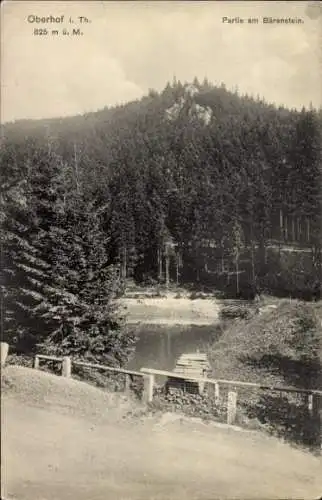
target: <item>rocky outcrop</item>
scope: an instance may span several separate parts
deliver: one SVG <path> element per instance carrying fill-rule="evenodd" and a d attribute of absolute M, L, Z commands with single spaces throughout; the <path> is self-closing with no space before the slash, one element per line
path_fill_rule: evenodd
<path fill-rule="evenodd" d="M 184 95 L 179 98 L 173 105 L 166 110 L 165 114 L 166 118 L 170 121 L 174 121 L 178 119 L 181 113 L 186 113 L 188 117 L 192 120 L 197 120 L 205 125 L 208 126 L 213 118 L 213 113 L 212 109 L 208 106 L 202 106 L 195 101 L 196 94 L 198 96 L 199 90 L 195 86 L 191 84 L 187 84 L 184 88 Z"/>

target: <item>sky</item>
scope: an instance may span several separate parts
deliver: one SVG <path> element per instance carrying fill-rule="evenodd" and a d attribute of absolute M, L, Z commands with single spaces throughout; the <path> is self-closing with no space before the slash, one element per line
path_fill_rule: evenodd
<path fill-rule="evenodd" d="M 240 92 L 263 96 L 266 101 L 298 109 L 311 103 L 318 108 L 322 103 L 322 21 L 321 6 L 317 2 L 267 1 L 147 1 L 99 1 L 24 1 L 6 0 L 1 7 L 1 123 L 21 119 L 36 119 L 80 114 L 140 98 L 151 88 L 161 91 L 174 76 L 183 82 L 192 80 L 195 75 L 202 81 L 205 76 L 214 84 L 224 83 L 229 89 L 237 86 Z M 262 24 L 264 16 L 303 18 L 303 24 Z M 63 23 L 43 23 L 31 22 L 37 17 L 64 16 Z M 259 24 L 223 22 L 223 17 L 244 19 L 259 18 Z M 71 33 L 73 28 L 82 30 L 82 35 L 62 35 L 64 29 Z M 34 30 L 46 29 L 47 35 L 34 34 Z M 90 22 L 80 22 L 80 17 L 87 18 Z M 59 35 L 52 34 L 52 30 L 59 30 Z M 69 24 L 69 16 L 75 22 Z"/>

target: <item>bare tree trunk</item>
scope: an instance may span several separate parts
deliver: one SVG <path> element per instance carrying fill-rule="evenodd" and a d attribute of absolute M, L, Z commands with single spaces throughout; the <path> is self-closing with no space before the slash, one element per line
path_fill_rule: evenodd
<path fill-rule="evenodd" d="M 221 270 L 223 274 L 225 270 L 224 263 L 224 247 L 222 239 L 221 241 Z"/>
<path fill-rule="evenodd" d="M 279 258 L 281 258 L 281 248 L 284 237 L 283 232 L 283 213 L 281 208 L 279 212 L 280 222 L 280 232 L 278 248 Z"/>
<path fill-rule="evenodd" d="M 177 287 L 179 283 L 179 266 L 180 260 L 179 253 L 177 253 L 176 256 L 176 283 Z"/>
<path fill-rule="evenodd" d="M 121 259 L 121 277 L 124 279 L 128 278 L 127 277 L 127 251 L 126 247 L 124 247 L 122 248 Z"/>
<path fill-rule="evenodd" d="M 307 228 L 307 242 L 311 241 L 310 240 L 310 222 L 309 218 L 306 218 Z"/>
<path fill-rule="evenodd" d="M 165 250 L 165 272 L 166 276 L 165 277 L 166 286 L 168 289 L 170 280 L 169 273 L 169 269 L 170 259 L 168 245 L 166 245 Z"/>
<path fill-rule="evenodd" d="M 256 284 L 256 279 L 255 260 L 255 252 L 254 241 L 253 226 L 251 225 L 250 235 L 251 241 L 250 240 L 251 250 L 251 260 L 252 284 L 252 285 L 255 290 Z"/>
<path fill-rule="evenodd" d="M 183 266 L 183 257 L 181 252 L 180 250 L 178 255 L 179 259 L 179 268 L 182 268 Z"/>
<path fill-rule="evenodd" d="M 298 216 L 297 221 L 297 241 L 300 242 L 301 242 L 301 228 L 300 219 Z"/>
<path fill-rule="evenodd" d="M 163 277 L 162 258 L 162 247 L 161 249 L 159 245 L 158 250 L 158 278 L 159 282 L 161 282 Z"/>
<path fill-rule="evenodd" d="M 284 239 L 283 222 L 283 213 L 281 209 L 280 210 L 280 240 L 283 240 Z"/>
<path fill-rule="evenodd" d="M 252 277 L 252 281 L 253 287 L 255 290 L 256 284 L 256 279 L 255 262 L 255 258 L 254 245 L 252 241 L 251 248 L 251 259 Z"/>
<path fill-rule="evenodd" d="M 292 239 L 293 243 L 294 243 L 296 239 L 295 236 L 295 218 L 293 214 L 292 216 Z"/>
<path fill-rule="evenodd" d="M 285 239 L 287 242 L 288 238 L 288 219 L 286 215 L 285 218 L 285 225 L 284 229 L 285 235 Z"/>
<path fill-rule="evenodd" d="M 235 265 L 236 269 L 236 293 L 238 296 L 239 292 L 239 251 L 237 248 L 236 255 Z"/>

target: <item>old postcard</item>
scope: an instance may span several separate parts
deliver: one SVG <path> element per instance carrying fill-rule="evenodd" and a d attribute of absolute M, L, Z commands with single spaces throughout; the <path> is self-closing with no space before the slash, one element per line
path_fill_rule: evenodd
<path fill-rule="evenodd" d="M 136 500 L 303 499 L 318 500 L 322 494 L 322 176 L 322 10 L 320 1 L 6 1 L 1 4 L 1 382 L 2 500 Z"/>

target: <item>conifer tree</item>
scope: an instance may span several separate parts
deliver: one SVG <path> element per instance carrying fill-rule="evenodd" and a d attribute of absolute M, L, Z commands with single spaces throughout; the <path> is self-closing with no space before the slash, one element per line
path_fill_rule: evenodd
<path fill-rule="evenodd" d="M 115 302 L 118 295 L 120 282 L 117 267 L 111 260 L 108 250 L 109 241 L 102 228 L 108 207 L 97 207 L 94 202 L 76 195 L 67 201 L 65 206 L 56 205 L 55 225 L 51 227 L 49 237 L 52 243 L 52 264 L 48 275 L 49 283 L 43 287 L 43 298 L 33 311 L 47 322 L 50 332 L 43 346 L 46 350 L 60 354 L 68 354 L 78 358 L 101 362 L 113 359 L 115 363 L 122 365 L 127 361 L 134 347 L 134 336 L 124 330 L 124 326 Z"/>

